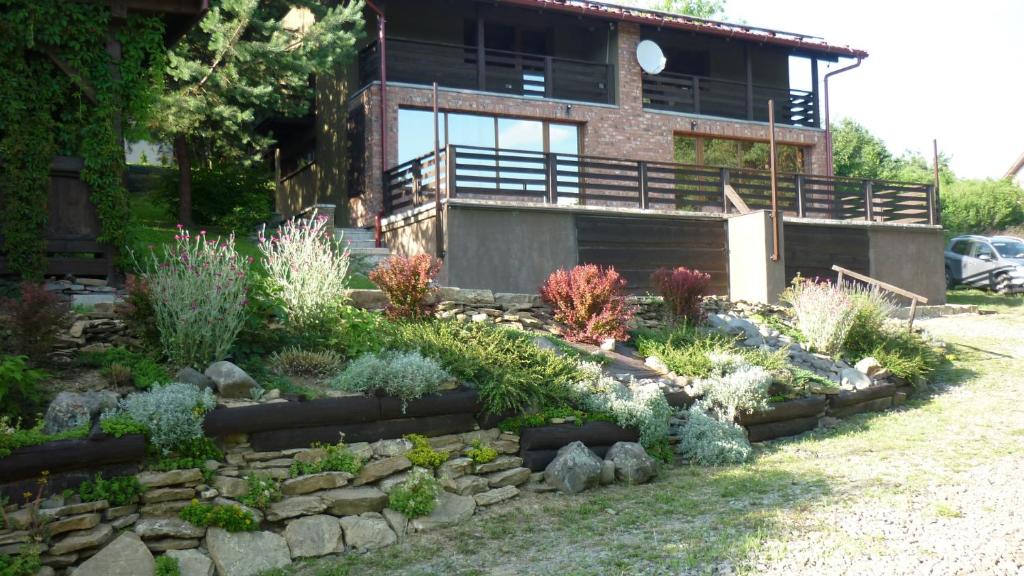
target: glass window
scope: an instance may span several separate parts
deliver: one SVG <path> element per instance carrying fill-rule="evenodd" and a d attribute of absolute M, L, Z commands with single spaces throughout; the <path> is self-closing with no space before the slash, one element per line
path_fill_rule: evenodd
<path fill-rule="evenodd" d="M 991 247 L 987 243 L 981 242 L 975 242 L 974 245 L 973 254 L 972 255 L 977 258 L 981 258 L 994 259 L 995 255 Z"/>
<path fill-rule="evenodd" d="M 539 121 L 498 118 L 498 149 L 544 152 L 544 123 Z"/>
<path fill-rule="evenodd" d="M 398 120 L 398 163 L 403 163 L 416 157 L 432 152 L 434 140 L 433 112 L 428 110 L 404 109 L 399 109 Z M 444 146 L 445 138 L 445 129 L 444 114 L 440 118 L 439 126 L 441 146 Z"/>
<path fill-rule="evenodd" d="M 549 123 L 549 151 L 553 153 L 579 155 L 579 130 L 578 126 L 571 124 L 565 124 Z"/>
<path fill-rule="evenodd" d="M 768 143 L 720 138 L 713 138 L 682 136 L 675 136 L 675 160 L 680 163 L 734 168 L 770 170 L 770 149 Z M 803 147 L 778 143 L 776 147 L 778 170 L 785 173 L 803 173 L 805 151 Z"/>
<path fill-rule="evenodd" d="M 995 249 L 1001 257 L 1008 258 L 1024 258 L 1024 243 L 1014 240 L 1007 240 L 1005 241 L 994 241 L 992 244 Z"/>
<path fill-rule="evenodd" d="M 965 240 L 961 240 L 954 243 L 952 247 L 952 252 L 962 255 L 966 255 L 969 251 L 970 243 Z"/>

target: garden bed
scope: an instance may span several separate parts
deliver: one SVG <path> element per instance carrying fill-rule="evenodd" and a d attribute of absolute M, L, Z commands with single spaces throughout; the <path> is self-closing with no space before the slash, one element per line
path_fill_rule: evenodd
<path fill-rule="evenodd" d="M 535 472 L 544 470 L 555 457 L 560 448 L 577 441 L 582 442 L 600 457 L 604 457 L 610 447 L 617 442 L 638 442 L 639 432 L 624 428 L 610 422 L 595 421 L 582 424 L 569 423 L 525 428 L 520 431 L 520 455 L 523 460 L 523 465 Z"/>

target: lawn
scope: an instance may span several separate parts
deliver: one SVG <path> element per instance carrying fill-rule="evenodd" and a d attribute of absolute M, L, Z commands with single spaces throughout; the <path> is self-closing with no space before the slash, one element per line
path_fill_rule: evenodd
<path fill-rule="evenodd" d="M 572 497 L 528 494 L 507 505 L 499 505 L 453 529 L 414 536 L 395 548 L 298 565 L 282 575 L 329 576 L 376 574 L 416 575 L 609 574 L 938 574 L 971 573 L 1016 574 L 1024 562 L 1024 526 L 1018 512 L 1024 497 L 1024 408 L 1018 399 L 1024 394 L 1024 317 L 1013 298 L 956 292 L 950 301 L 985 297 L 985 305 L 999 311 L 996 315 L 951 317 L 922 321 L 920 325 L 952 343 L 957 366 L 939 374 L 936 389 L 895 411 L 846 418 L 838 427 L 760 446 L 755 460 L 749 465 L 711 469 L 684 465 L 666 468 L 655 483 L 638 487 L 611 486 Z"/>

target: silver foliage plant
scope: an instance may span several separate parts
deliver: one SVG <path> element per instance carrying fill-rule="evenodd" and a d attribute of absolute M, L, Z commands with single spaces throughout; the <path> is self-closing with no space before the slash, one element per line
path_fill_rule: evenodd
<path fill-rule="evenodd" d="M 443 384 L 452 380 L 452 376 L 434 360 L 424 356 L 419 351 L 389 351 L 380 354 L 368 353 L 361 356 L 349 364 L 347 368 L 332 381 L 332 387 L 349 392 L 364 392 L 379 391 L 387 395 L 403 398 L 403 410 L 406 402 L 439 392 Z"/>
<path fill-rule="evenodd" d="M 660 388 L 656 382 L 644 383 L 631 379 L 628 386 L 603 373 L 600 363 L 581 362 L 578 367 L 583 376 L 574 386 L 584 408 L 590 411 L 611 413 L 619 426 L 639 429 L 641 444 L 648 447 L 667 437 L 672 410 Z"/>
<path fill-rule="evenodd" d="M 722 421 L 710 415 L 699 400 L 687 412 L 686 422 L 681 428 L 676 451 L 685 458 L 699 465 L 712 466 L 743 463 L 748 460 L 752 452 L 752 447 L 741 427 L 735 423 Z"/>
<path fill-rule="evenodd" d="M 164 454 L 170 453 L 190 441 L 203 437 L 202 423 L 205 414 L 215 407 L 216 400 L 212 392 L 206 387 L 201 390 L 192 384 L 182 383 L 171 383 L 156 386 L 146 391 L 133 393 L 120 400 L 117 408 L 104 412 L 102 419 L 122 414 L 126 415 L 136 422 L 147 427 L 149 442 Z"/>
<path fill-rule="evenodd" d="M 782 300 L 792 306 L 796 320 L 797 327 L 807 340 L 808 348 L 812 351 L 828 355 L 836 355 L 845 340 L 858 309 L 858 302 L 848 290 L 841 286 L 828 282 L 816 282 L 799 279 L 781 295 Z"/>
<path fill-rule="evenodd" d="M 711 376 L 699 382 L 705 405 L 725 422 L 732 422 L 738 414 L 766 410 L 770 409 L 768 391 L 773 379 L 772 375 L 762 367 L 751 365 L 741 355 L 728 353 L 714 353 L 709 356 L 713 366 Z"/>
<path fill-rule="evenodd" d="M 349 266 L 349 253 L 334 236 L 333 224 L 328 222 L 327 216 L 314 214 L 312 218 L 306 219 L 297 218 L 286 222 L 269 236 L 262 229 L 259 235 L 259 248 L 264 258 L 264 264 L 271 290 L 280 300 L 289 322 L 298 329 L 314 326 L 328 318 L 343 304 Z"/>

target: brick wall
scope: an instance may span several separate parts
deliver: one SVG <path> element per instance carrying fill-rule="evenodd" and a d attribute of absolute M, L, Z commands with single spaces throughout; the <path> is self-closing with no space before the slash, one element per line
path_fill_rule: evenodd
<path fill-rule="evenodd" d="M 768 128 L 766 123 L 723 120 L 699 116 L 643 110 L 641 70 L 635 58 L 635 48 L 640 39 L 639 26 L 625 22 L 619 26 L 617 106 L 607 106 L 572 103 L 570 112 L 565 102 L 486 94 L 439 88 L 439 107 L 444 110 L 580 123 L 583 143 L 582 154 L 620 158 L 670 162 L 674 160 L 674 134 L 686 134 L 762 140 L 768 140 Z M 349 101 L 350 109 L 361 105 L 367 112 L 366 139 L 366 181 L 364 194 L 350 201 L 349 210 L 353 225 L 369 226 L 382 207 L 380 148 L 380 132 L 379 85 L 373 85 Z M 402 107 L 431 108 L 431 89 L 388 84 L 388 167 L 396 163 L 397 149 L 398 109 Z M 807 172 L 824 174 L 826 161 L 824 130 L 778 126 L 776 136 L 779 143 L 802 145 L 808 149 Z"/>

